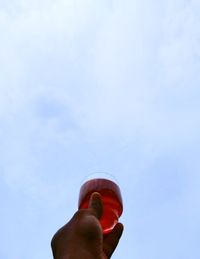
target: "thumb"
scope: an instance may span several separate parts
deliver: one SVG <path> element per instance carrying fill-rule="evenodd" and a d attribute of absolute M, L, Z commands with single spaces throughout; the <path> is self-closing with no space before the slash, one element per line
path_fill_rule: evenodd
<path fill-rule="evenodd" d="M 94 194 L 93 192 L 90 198 L 89 205 L 89 209 L 94 216 L 98 219 L 100 219 L 103 213 L 103 206 L 101 198 L 101 196 L 98 192 L 94 192 Z"/>

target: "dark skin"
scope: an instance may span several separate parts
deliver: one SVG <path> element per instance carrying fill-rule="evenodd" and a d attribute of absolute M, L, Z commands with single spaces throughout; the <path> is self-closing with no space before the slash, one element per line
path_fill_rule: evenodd
<path fill-rule="evenodd" d="M 117 224 L 111 233 L 104 235 L 99 221 L 101 217 L 103 210 L 103 206 L 101 201 L 101 197 L 99 193 L 93 193 L 90 198 L 89 209 L 82 209 L 77 211 L 69 222 L 56 232 L 56 233 L 52 239 L 51 243 L 54 259 L 110 259 L 119 241 L 123 231 L 123 225 L 120 223 Z"/>

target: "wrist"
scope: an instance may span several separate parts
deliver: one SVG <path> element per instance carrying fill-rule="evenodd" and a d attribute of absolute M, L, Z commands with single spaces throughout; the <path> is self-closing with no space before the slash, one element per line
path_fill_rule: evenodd
<path fill-rule="evenodd" d="M 55 256 L 55 258 L 53 259 L 78 259 L 82 258 L 87 259 L 102 259 L 102 256 L 100 255 L 95 254 L 91 254 L 91 253 L 83 249 L 79 249 L 81 248 L 72 251 L 68 251 L 68 252 L 62 255 Z"/>

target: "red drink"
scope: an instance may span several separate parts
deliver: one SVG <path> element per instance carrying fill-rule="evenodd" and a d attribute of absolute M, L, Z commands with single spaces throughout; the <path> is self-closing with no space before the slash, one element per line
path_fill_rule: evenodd
<path fill-rule="evenodd" d="M 88 181 L 83 184 L 80 190 L 79 201 L 79 209 L 88 208 L 89 201 L 90 197 L 93 192 L 97 192 L 101 194 L 103 205 L 103 214 L 100 220 L 100 221 L 103 231 L 104 234 L 111 232 L 114 227 L 117 223 L 118 222 L 118 218 L 121 216 L 123 208 L 121 195 L 120 190 L 117 184 L 116 184 L 110 180 L 106 179 L 96 178 L 98 179 L 93 179 Z"/>

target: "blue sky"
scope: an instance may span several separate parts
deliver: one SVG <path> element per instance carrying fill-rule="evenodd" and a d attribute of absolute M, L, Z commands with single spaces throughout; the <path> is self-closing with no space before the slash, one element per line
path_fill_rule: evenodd
<path fill-rule="evenodd" d="M 121 188 L 124 201 L 124 213 L 121 220 L 126 227 L 120 244 L 113 258 L 117 259 L 124 258 L 151 259 L 199 259 L 200 213 L 200 162 L 199 158 L 200 150 L 200 103 L 200 46 L 199 30 L 200 24 L 200 1 L 168 0 L 164 1 L 146 0 L 123 1 L 59 0 L 51 1 L 13 0 L 9 1 L 1 0 L 0 5 L 0 157 L 1 236 L 0 259 L 37 259 L 52 258 L 50 247 L 50 240 L 55 231 L 72 217 L 77 208 L 78 193 L 82 180 L 89 174 L 96 171 L 107 171 L 117 178 Z"/>

